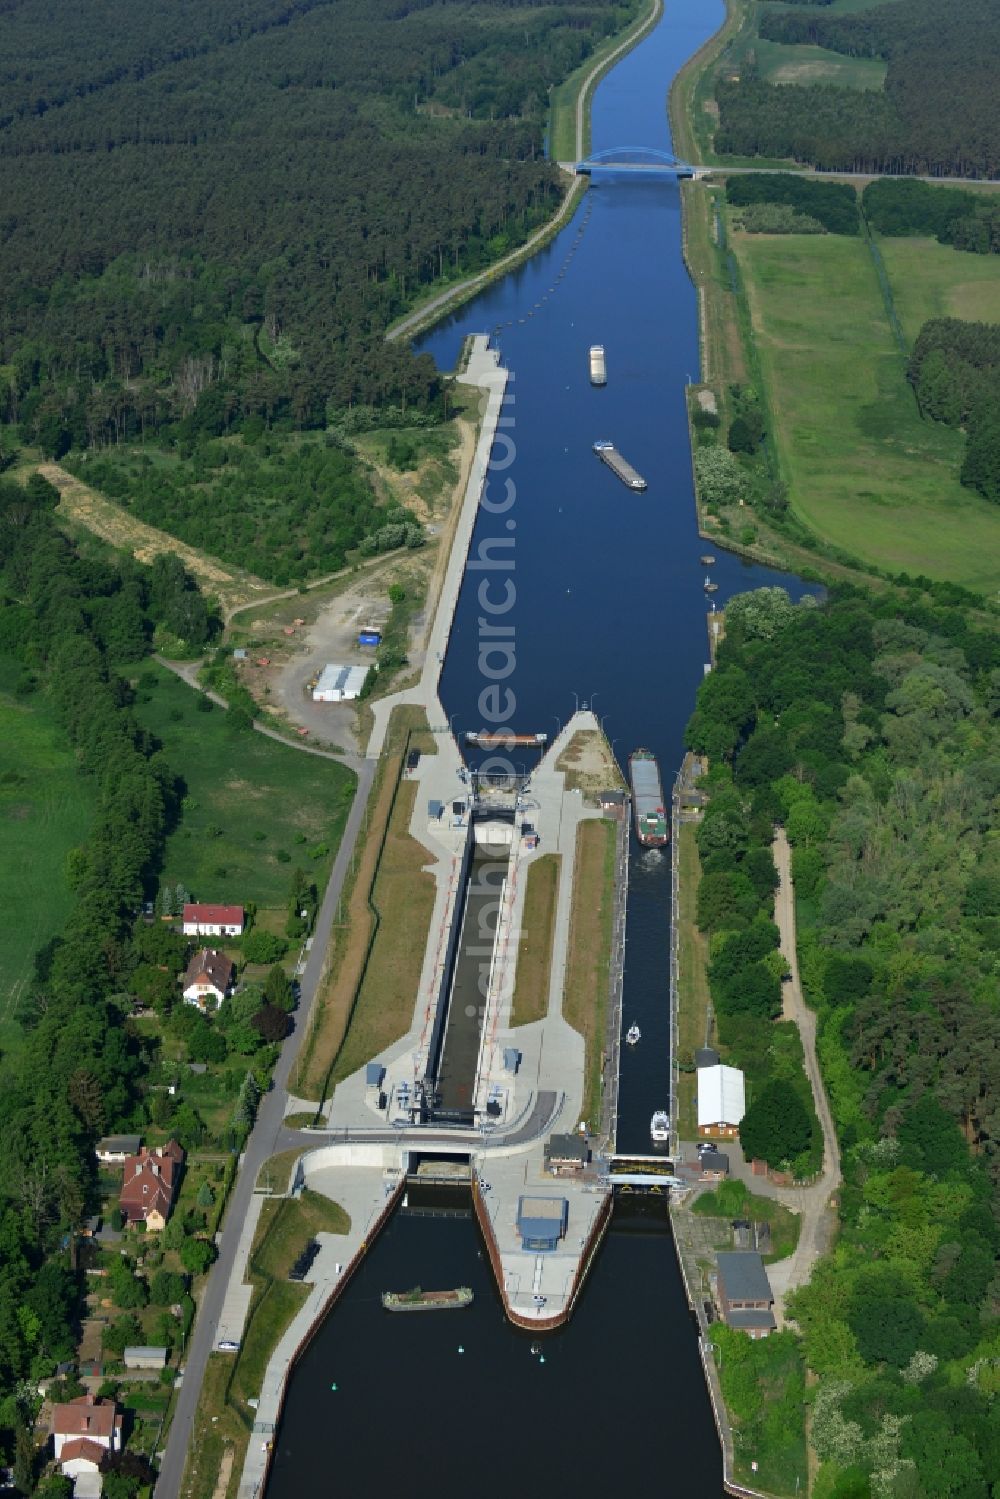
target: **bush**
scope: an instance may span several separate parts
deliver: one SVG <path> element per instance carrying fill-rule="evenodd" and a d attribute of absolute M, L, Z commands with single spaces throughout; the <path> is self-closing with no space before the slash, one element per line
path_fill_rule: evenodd
<path fill-rule="evenodd" d="M 186 1238 L 180 1249 L 180 1257 L 185 1269 L 192 1275 L 204 1274 L 215 1258 L 214 1246 L 206 1240 L 197 1238 Z"/>
<path fill-rule="evenodd" d="M 243 957 L 247 963 L 272 965 L 278 962 L 288 951 L 288 942 L 283 938 L 264 931 L 254 930 L 243 938 L 242 949 Z"/>

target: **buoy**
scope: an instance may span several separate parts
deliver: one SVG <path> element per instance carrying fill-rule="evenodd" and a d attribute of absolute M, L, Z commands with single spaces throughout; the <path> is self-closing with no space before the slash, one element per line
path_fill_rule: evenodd
<path fill-rule="evenodd" d="M 541 1355 L 539 1359 L 540 1364 L 544 1364 L 545 1363 L 545 1359 L 544 1355 Z"/>
<path fill-rule="evenodd" d="M 331 1387 L 330 1386 L 331 1390 L 332 1391 L 336 1392 L 338 1388 L 337 1384 L 332 1382 Z"/>

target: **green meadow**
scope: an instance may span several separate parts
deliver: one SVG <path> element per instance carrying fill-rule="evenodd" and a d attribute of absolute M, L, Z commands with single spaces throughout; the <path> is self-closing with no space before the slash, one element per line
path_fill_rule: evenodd
<path fill-rule="evenodd" d="M 75 758 L 53 714 L 50 702 L 40 692 L 20 699 L 11 690 L 21 670 L 18 666 L 0 661 L 0 889 L 3 921 L 0 925 L 0 1051 L 9 1052 L 19 1042 L 18 1006 L 32 979 L 34 952 L 62 929 L 73 900 L 65 875 L 66 854 L 86 838 L 94 805 L 92 784 L 77 772 Z"/>
<path fill-rule="evenodd" d="M 919 237 L 892 238 L 879 236 L 878 245 L 891 282 L 895 305 L 907 340 L 912 344 L 924 323 L 931 318 L 952 317 L 970 321 L 1000 322 L 1000 256 L 960 252 L 931 238 Z"/>
<path fill-rule="evenodd" d="M 230 729 L 224 709 L 199 710 L 199 694 L 155 662 L 145 662 L 133 673 L 138 699 L 135 710 L 139 721 L 161 741 L 168 765 L 185 783 L 181 820 L 168 838 L 161 883 L 183 883 L 198 900 L 283 907 L 287 901 L 292 868 L 299 864 L 322 890 L 340 839 L 357 783 L 353 773 L 334 761 L 307 754 L 255 732 Z"/>
<path fill-rule="evenodd" d="M 886 73 L 886 63 L 880 59 L 854 58 L 814 45 L 791 45 L 755 38 L 752 45 L 761 78 L 771 84 L 826 84 L 834 86 L 878 90 L 883 89 Z"/>
<path fill-rule="evenodd" d="M 921 419 L 906 377 L 906 358 L 893 337 L 871 254 L 864 240 L 831 235 L 809 237 L 734 234 L 733 243 L 743 274 L 755 341 L 773 415 L 779 459 L 794 512 L 825 542 L 881 569 L 952 580 L 984 593 L 1000 587 L 1000 509 L 960 485 L 958 477 L 964 443 L 961 433 Z M 897 247 L 914 242 L 883 242 L 888 270 L 909 337 L 923 320 L 924 310 L 949 293 L 944 282 L 950 268 L 927 252 L 896 256 Z"/>

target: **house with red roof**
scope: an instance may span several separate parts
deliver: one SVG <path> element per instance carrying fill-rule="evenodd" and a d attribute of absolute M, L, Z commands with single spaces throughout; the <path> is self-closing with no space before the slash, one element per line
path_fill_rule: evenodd
<path fill-rule="evenodd" d="M 123 1186 L 119 1195 L 119 1206 L 127 1223 L 145 1222 L 147 1230 L 162 1231 L 168 1219 L 178 1190 L 185 1157 L 184 1149 L 174 1140 L 162 1146 L 151 1150 L 144 1147 L 134 1156 L 128 1157 L 124 1164 Z"/>
<path fill-rule="evenodd" d="M 238 936 L 242 934 L 245 922 L 244 908 L 240 906 L 199 903 L 185 903 L 183 910 L 183 934 L 189 936 Z"/>
<path fill-rule="evenodd" d="M 183 977 L 183 995 L 186 1002 L 196 1005 L 203 1011 L 217 1007 L 228 994 L 233 982 L 235 972 L 234 963 L 222 952 L 208 948 L 202 948 L 193 956 Z"/>
<path fill-rule="evenodd" d="M 67 1469 L 66 1464 L 81 1463 L 81 1472 L 85 1467 L 98 1468 L 106 1452 L 119 1452 L 122 1447 L 122 1417 L 113 1400 L 99 1399 L 92 1394 L 86 1394 L 70 1401 L 53 1406 L 50 1423 L 55 1459 L 71 1477 L 76 1475 Z"/>

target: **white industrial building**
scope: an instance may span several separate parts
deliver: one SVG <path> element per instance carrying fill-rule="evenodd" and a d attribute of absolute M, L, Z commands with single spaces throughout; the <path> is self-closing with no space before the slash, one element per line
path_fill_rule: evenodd
<path fill-rule="evenodd" d="M 332 703 L 356 699 L 359 695 L 367 677 L 370 667 L 366 665 L 350 666 L 327 664 L 320 674 L 312 690 L 312 697 L 314 702 Z"/>
<path fill-rule="evenodd" d="M 721 1064 L 698 1068 L 697 1073 L 697 1098 L 698 1132 L 699 1136 L 735 1136 L 745 1113 L 745 1082 L 742 1070 Z"/>

